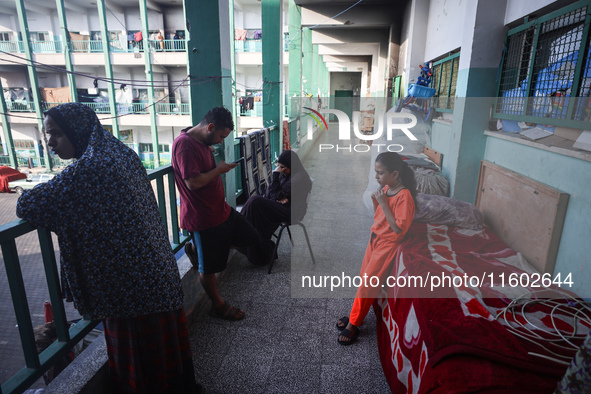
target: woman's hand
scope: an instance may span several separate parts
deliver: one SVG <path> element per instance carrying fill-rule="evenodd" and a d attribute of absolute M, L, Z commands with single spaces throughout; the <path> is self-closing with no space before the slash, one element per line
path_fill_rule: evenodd
<path fill-rule="evenodd" d="M 380 204 L 385 203 L 386 201 L 386 196 L 383 190 L 381 189 L 374 191 L 371 196 L 374 199 Z"/>
<path fill-rule="evenodd" d="M 285 204 L 289 201 L 288 200 L 287 198 L 283 198 L 277 201 L 281 204 Z"/>

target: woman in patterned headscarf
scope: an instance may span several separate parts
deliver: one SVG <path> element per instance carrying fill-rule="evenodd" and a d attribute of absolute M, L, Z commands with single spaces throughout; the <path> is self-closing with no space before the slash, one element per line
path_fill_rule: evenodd
<path fill-rule="evenodd" d="M 116 392 L 196 392 L 198 387 L 195 382 L 185 315 L 182 306 L 183 297 L 178 269 L 147 174 L 137 154 L 106 131 L 91 108 L 78 103 L 68 103 L 53 108 L 45 113 L 44 127 L 50 149 L 62 159 L 76 159 L 63 172 L 48 182 L 23 193 L 17 204 L 17 215 L 37 227 L 42 227 L 57 233 L 60 250 L 60 264 L 64 295 L 80 313 L 94 320 L 103 320 L 111 374 Z"/>

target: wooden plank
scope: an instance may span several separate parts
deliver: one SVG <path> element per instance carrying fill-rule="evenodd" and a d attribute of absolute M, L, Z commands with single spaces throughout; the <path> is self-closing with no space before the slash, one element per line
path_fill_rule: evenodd
<path fill-rule="evenodd" d="M 508 245 L 514 250 L 521 253 L 529 263 L 541 273 L 553 273 L 569 197 L 566 193 L 494 164 L 483 160 L 481 163 L 476 200 L 476 205 L 482 213 L 485 223 Z"/>
<path fill-rule="evenodd" d="M 429 159 L 439 166 L 441 169 L 442 164 L 443 156 L 444 155 L 432 149 L 425 146 L 423 152 L 423 153 L 429 157 Z"/>

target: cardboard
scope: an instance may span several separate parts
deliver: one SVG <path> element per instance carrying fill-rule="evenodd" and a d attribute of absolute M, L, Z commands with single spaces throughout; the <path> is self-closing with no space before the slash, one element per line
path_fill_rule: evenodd
<path fill-rule="evenodd" d="M 583 131 L 582 130 L 569 128 L 561 127 L 557 126 L 555 129 L 554 133 L 555 135 L 572 141 L 576 141 L 579 137 Z"/>

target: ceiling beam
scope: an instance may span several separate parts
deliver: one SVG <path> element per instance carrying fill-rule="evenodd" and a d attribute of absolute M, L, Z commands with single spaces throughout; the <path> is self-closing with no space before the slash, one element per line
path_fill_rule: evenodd
<path fill-rule="evenodd" d="M 26 11 L 29 11 L 41 14 L 42 15 L 51 15 L 52 10 L 51 9 L 32 2 L 31 1 L 27 1 L 24 5 Z"/>
<path fill-rule="evenodd" d="M 88 9 L 84 7 L 80 6 L 76 4 L 72 4 L 72 2 L 65 2 L 64 0 L 64 8 L 68 9 L 67 10 L 75 12 L 84 15 L 88 13 Z"/>
<path fill-rule="evenodd" d="M 115 11 L 121 14 L 125 14 L 123 7 L 110 1 L 105 1 L 105 5 L 109 7 L 112 11 Z"/>
<path fill-rule="evenodd" d="M 163 11 L 161 7 L 157 4 L 150 0 L 147 0 L 146 3 L 147 8 L 160 13 L 163 13 Z"/>

